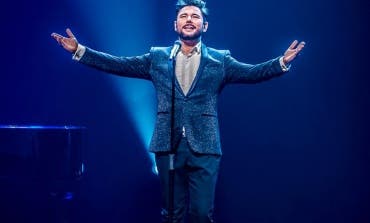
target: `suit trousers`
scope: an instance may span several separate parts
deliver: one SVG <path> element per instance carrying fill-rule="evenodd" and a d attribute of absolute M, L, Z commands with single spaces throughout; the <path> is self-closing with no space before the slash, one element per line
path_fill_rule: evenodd
<path fill-rule="evenodd" d="M 213 217 L 214 205 L 215 189 L 221 156 L 220 155 L 200 154 L 191 150 L 186 137 L 183 137 L 178 144 L 174 160 L 174 204 L 173 223 L 183 223 L 187 217 L 189 223 L 207 223 L 214 222 Z M 156 153 L 156 163 L 160 179 L 160 182 L 162 190 L 162 209 L 161 213 L 162 217 L 162 223 L 168 223 L 169 179 L 169 153 L 160 153 Z M 184 215 L 188 210 L 189 216 Z"/>

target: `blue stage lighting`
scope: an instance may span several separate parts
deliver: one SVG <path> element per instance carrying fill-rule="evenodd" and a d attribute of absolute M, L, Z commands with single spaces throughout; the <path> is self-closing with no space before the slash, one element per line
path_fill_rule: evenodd
<path fill-rule="evenodd" d="M 154 39 L 155 31 L 152 24 L 143 26 L 143 20 L 138 18 L 144 17 L 151 18 L 155 18 L 154 2 L 144 0 L 128 1 L 106 0 L 108 1 L 91 1 L 84 0 L 76 2 L 71 0 L 71 5 L 76 6 L 76 4 L 80 6 L 79 11 L 96 34 L 93 38 L 104 51 L 117 55 L 121 55 L 130 56 L 148 52 L 149 47 L 145 44 Z M 122 104 L 129 114 L 130 118 L 135 126 L 144 147 L 148 148 L 152 133 L 154 128 L 155 116 L 155 100 L 154 91 L 150 82 L 139 80 L 124 78 L 118 80 L 112 76 L 112 84 L 122 99 Z M 148 154 L 152 161 L 154 171 L 156 168 L 153 154 Z M 145 20 L 150 23 L 152 20 Z"/>

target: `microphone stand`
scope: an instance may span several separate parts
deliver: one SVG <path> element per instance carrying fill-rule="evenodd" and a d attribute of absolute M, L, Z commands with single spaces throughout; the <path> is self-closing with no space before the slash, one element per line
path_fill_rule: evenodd
<path fill-rule="evenodd" d="M 175 115 L 174 117 L 175 109 L 175 82 L 176 74 L 175 70 L 176 62 L 176 56 L 172 57 L 174 58 L 169 58 L 172 63 L 172 75 L 171 82 L 172 80 L 171 91 L 171 116 L 170 143 L 169 164 L 169 180 L 168 184 L 169 188 L 168 193 L 168 209 L 169 223 L 173 223 L 174 211 L 174 185 L 175 171 L 174 167 L 175 149 L 174 137 L 175 133 Z"/>

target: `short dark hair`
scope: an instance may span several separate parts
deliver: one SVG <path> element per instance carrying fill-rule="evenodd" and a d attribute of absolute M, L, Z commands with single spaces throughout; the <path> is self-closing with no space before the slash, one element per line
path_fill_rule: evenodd
<path fill-rule="evenodd" d="M 183 7 L 188 6 L 193 6 L 197 7 L 201 10 L 203 17 L 204 21 L 206 21 L 209 13 L 208 14 L 208 9 L 206 7 L 206 2 L 202 0 L 178 0 L 176 4 L 176 14 L 177 16 L 179 12 Z"/>

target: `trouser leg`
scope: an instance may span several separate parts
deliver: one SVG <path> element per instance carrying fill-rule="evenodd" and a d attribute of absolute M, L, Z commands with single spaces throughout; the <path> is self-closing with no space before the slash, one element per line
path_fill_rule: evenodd
<path fill-rule="evenodd" d="M 189 217 L 190 223 L 209 223 L 214 222 L 213 218 L 215 190 L 220 161 L 221 157 L 213 155 L 205 155 L 192 153 L 191 158 L 188 163 L 189 167 L 188 175 L 189 179 L 189 195 L 190 199 L 189 210 Z"/>
<path fill-rule="evenodd" d="M 174 167 L 175 165 L 174 200 L 174 214 L 173 223 L 183 223 L 185 214 L 187 207 L 187 201 L 189 198 L 189 223 L 209 223 L 213 222 L 213 214 L 215 190 L 221 156 L 199 154 L 192 152 L 185 138 L 180 141 L 175 158 Z M 167 223 L 168 219 L 169 171 L 169 158 L 168 154 L 158 154 L 156 156 L 156 161 L 159 174 L 162 191 L 162 222 Z"/>
<path fill-rule="evenodd" d="M 174 183 L 174 203 L 173 223 L 183 223 L 187 207 L 187 181 L 186 174 L 184 168 L 185 158 L 185 154 L 182 153 L 183 150 L 178 149 L 175 156 L 174 165 L 175 170 Z M 168 213 L 169 201 L 169 155 L 157 153 L 156 156 L 156 163 L 160 180 L 161 189 L 162 209 L 161 213 L 162 217 L 162 222 L 167 223 L 169 219 Z M 183 142 L 180 142 L 179 147 L 183 146 Z"/>

